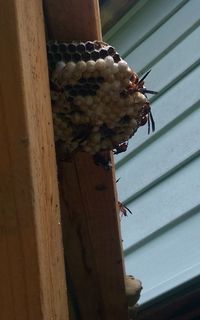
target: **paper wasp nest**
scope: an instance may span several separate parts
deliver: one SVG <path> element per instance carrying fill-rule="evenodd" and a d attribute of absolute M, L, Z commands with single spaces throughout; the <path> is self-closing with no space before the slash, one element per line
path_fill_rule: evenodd
<path fill-rule="evenodd" d="M 56 142 L 61 143 L 67 153 L 71 153 L 75 151 L 80 150 L 95 154 L 100 151 L 105 150 L 120 150 L 120 145 L 125 142 L 134 135 L 139 126 L 144 125 L 149 120 L 149 116 L 151 116 L 149 103 L 145 95 L 146 92 L 153 93 L 145 89 L 143 79 L 139 80 L 135 73 L 119 55 L 113 47 L 103 42 L 98 41 L 64 43 L 54 41 L 47 44 L 48 57 L 50 76 L 51 97 L 53 108 L 53 115 L 55 135 Z"/>

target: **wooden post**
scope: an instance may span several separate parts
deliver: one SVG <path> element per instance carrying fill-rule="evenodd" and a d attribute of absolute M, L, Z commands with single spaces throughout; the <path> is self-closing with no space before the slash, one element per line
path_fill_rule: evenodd
<path fill-rule="evenodd" d="M 123 260 L 121 246 L 121 240 L 118 222 L 118 211 L 116 198 L 114 169 L 107 171 L 102 168 L 95 165 L 91 156 L 85 153 L 77 153 L 71 162 L 58 162 L 61 209 L 63 225 L 64 246 L 66 261 L 66 266 L 71 292 L 76 308 L 78 318 L 85 320 L 99 319 L 104 320 L 119 320 L 128 318 L 124 284 L 124 277 Z M 47 22 L 49 38 L 52 40 L 62 40 L 68 42 L 74 40 L 101 40 L 101 32 L 98 3 L 98 0 L 76 0 L 72 1 L 66 0 L 45 0 L 45 13 Z M 106 157 L 110 158 L 113 164 L 111 153 L 107 152 Z"/>
<path fill-rule="evenodd" d="M 42 5 L 41 0 L 28 1 L 24 0 L 0 0 L 0 123 L 0 320 L 68 320 L 66 288 L 63 253 L 61 237 L 60 214 L 52 124 L 51 108 L 49 94 Z"/>

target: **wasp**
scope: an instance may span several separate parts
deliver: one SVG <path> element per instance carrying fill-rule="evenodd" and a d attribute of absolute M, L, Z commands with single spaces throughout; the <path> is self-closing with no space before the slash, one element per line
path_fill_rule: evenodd
<path fill-rule="evenodd" d="M 132 82 L 128 88 L 130 93 L 136 92 L 140 92 L 145 95 L 148 93 L 151 94 L 157 94 L 158 92 L 146 89 L 146 87 L 144 85 L 144 81 L 151 71 L 151 68 L 149 71 L 145 73 L 143 77 L 140 80 L 139 77 L 134 73 L 133 73 L 130 79 L 131 81 Z"/>
<path fill-rule="evenodd" d="M 115 155 L 126 151 L 128 147 L 128 141 L 125 142 L 115 146 L 115 149 L 114 147 L 113 152 Z"/>
<path fill-rule="evenodd" d="M 121 219 L 123 216 L 127 217 L 127 210 L 131 215 L 132 213 L 132 211 L 126 206 L 122 203 L 123 202 L 118 201 L 118 205 L 121 215 Z M 116 181 L 117 184 L 120 179 L 119 177 Z"/>
<path fill-rule="evenodd" d="M 146 102 L 144 106 L 143 107 L 140 117 L 138 121 L 139 126 L 144 126 L 147 122 L 148 124 L 148 134 L 150 134 L 152 128 L 153 133 L 155 130 L 155 122 L 153 118 L 152 111 L 151 113 L 151 108 L 149 102 Z"/>
<path fill-rule="evenodd" d="M 139 125 L 142 126 L 148 123 L 148 133 L 149 135 L 152 127 L 152 129 L 153 133 L 155 130 L 155 123 L 151 110 L 150 103 L 148 102 L 147 101 L 143 107 L 143 108 L 139 122 Z M 146 94 L 157 94 L 158 92 L 146 89 L 144 86 L 144 80 L 148 75 L 151 71 L 150 69 L 138 82 L 138 91 L 145 95 L 147 98 Z"/>
<path fill-rule="evenodd" d="M 145 73 L 143 77 L 140 80 L 139 77 L 134 73 L 133 73 L 130 79 L 131 81 L 131 83 L 128 88 L 124 94 L 132 94 L 136 92 L 139 92 L 143 94 L 147 98 L 146 94 L 157 94 L 158 92 L 146 89 L 146 88 L 144 85 L 144 81 L 151 71 L 151 68 L 149 71 Z M 147 101 L 144 105 L 140 116 L 138 121 L 138 125 L 141 126 L 146 125 L 144 124 L 148 123 L 148 134 L 150 134 L 151 128 L 154 133 L 155 129 L 155 123 L 151 110 L 150 104 L 147 99 Z"/>
<path fill-rule="evenodd" d="M 127 217 L 128 216 L 127 211 L 131 214 L 132 214 L 132 212 L 129 208 L 119 201 L 118 200 L 118 204 L 121 215 L 120 214 L 121 219 L 123 216 Z"/>
<path fill-rule="evenodd" d="M 104 152 L 99 152 L 94 155 L 93 156 L 94 163 L 98 166 L 100 166 L 104 168 L 105 170 L 109 170 L 112 166 L 111 160 L 110 159 L 106 153 Z"/>

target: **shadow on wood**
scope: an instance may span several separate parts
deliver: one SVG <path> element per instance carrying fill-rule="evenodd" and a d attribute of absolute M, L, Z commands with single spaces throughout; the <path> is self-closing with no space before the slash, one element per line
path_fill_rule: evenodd
<path fill-rule="evenodd" d="M 63 226 L 63 234 L 67 273 L 70 287 L 78 318 L 85 319 L 119 320 L 128 318 L 125 292 L 123 259 L 121 245 L 121 237 L 119 232 L 117 199 L 116 195 L 115 184 L 114 170 L 106 171 L 102 168 L 95 165 L 92 156 L 85 153 L 78 153 L 73 157 L 71 162 L 58 162 L 60 197 Z M 48 35 L 50 40 L 62 40 L 68 42 L 75 40 L 101 40 L 101 30 L 100 26 L 98 2 L 94 0 L 76 0 L 72 2 L 65 0 L 54 1 L 52 0 L 44 0 Z M 107 152 L 107 157 L 112 157 L 111 153 Z"/>

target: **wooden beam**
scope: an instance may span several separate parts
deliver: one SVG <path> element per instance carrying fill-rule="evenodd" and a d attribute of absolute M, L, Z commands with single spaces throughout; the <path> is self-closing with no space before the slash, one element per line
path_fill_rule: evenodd
<path fill-rule="evenodd" d="M 85 1 L 77 0 L 60 0 L 56 1 L 50 0 L 43 0 L 46 8 L 47 23 L 49 38 L 64 41 L 82 40 L 82 41 L 102 39 L 101 29 L 99 8 L 98 4 L 96 0 L 83 0 Z"/>
<path fill-rule="evenodd" d="M 58 162 L 61 209 L 63 224 L 64 247 L 65 251 L 67 272 L 69 277 L 69 283 L 75 304 L 78 318 L 90 320 L 95 319 L 110 320 L 127 319 L 127 308 L 124 283 L 124 272 L 123 259 L 121 247 L 121 238 L 119 230 L 118 211 L 116 197 L 114 169 L 107 171 L 102 168 L 95 165 L 91 156 L 85 153 L 77 153 L 73 158 L 71 162 Z M 66 0 L 44 0 L 49 37 L 53 40 L 63 40 L 67 42 L 74 40 L 101 40 L 101 33 L 98 2 L 95 0 L 76 0 L 72 1 Z M 113 162 L 111 153 L 107 152 L 104 155 Z"/>
<path fill-rule="evenodd" d="M 0 0 L 0 71 L 0 201 L 0 319 L 11 320 L 64 320 L 68 319 L 64 261 L 61 236 L 60 216 L 52 122 L 51 108 L 49 94 L 42 4 L 40 0 L 29 1 L 23 0 Z"/>

